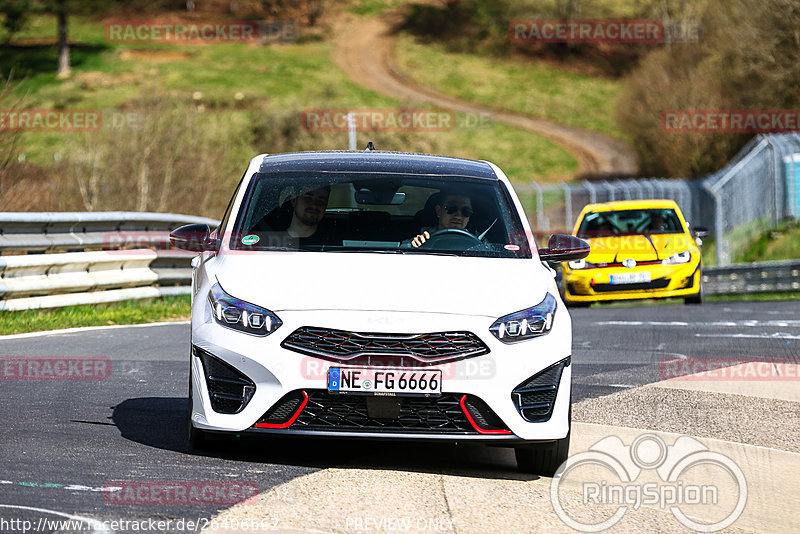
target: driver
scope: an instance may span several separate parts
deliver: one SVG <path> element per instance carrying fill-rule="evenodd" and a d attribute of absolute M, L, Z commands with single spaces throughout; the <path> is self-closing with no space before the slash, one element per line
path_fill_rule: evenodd
<path fill-rule="evenodd" d="M 651 215 L 651 219 L 648 228 L 649 231 L 658 232 L 662 232 L 667 230 L 667 224 L 662 213 L 660 212 L 655 212 Z"/>
<path fill-rule="evenodd" d="M 465 229 L 471 217 L 474 213 L 472 206 L 471 199 L 467 196 L 456 193 L 449 193 L 444 196 L 444 200 L 439 204 L 435 206 L 435 213 L 438 220 L 437 227 L 422 228 L 422 233 L 411 239 L 411 246 L 416 248 L 422 245 L 431 237 L 431 233 L 444 229 Z"/>

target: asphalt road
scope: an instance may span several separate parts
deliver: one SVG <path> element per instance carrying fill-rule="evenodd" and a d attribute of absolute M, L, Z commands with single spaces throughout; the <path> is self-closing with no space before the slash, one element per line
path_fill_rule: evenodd
<path fill-rule="evenodd" d="M 247 440 L 226 451 L 209 455 L 189 454 L 186 441 L 188 324 L 98 330 L 0 340 L 0 357 L 98 357 L 111 359 L 113 372 L 106 380 L 0 380 L 0 532 L 21 532 L 22 523 L 7 523 L 12 520 L 27 520 L 40 532 L 60 531 L 39 521 L 61 519 L 58 513 L 102 520 L 198 520 L 228 506 L 226 502 L 198 505 L 110 504 L 108 488 L 121 481 L 158 482 L 185 481 L 256 485 L 260 493 L 302 475 L 331 466 L 349 466 L 467 474 L 477 476 L 516 477 L 512 451 L 475 445 L 409 444 L 306 440 Z M 735 358 L 800 360 L 800 302 L 716 303 L 700 306 L 666 306 L 598 307 L 574 310 L 574 401 L 610 394 L 626 388 L 662 380 L 660 361 L 688 358 Z M 174 526 L 150 531 L 192 531 Z"/>

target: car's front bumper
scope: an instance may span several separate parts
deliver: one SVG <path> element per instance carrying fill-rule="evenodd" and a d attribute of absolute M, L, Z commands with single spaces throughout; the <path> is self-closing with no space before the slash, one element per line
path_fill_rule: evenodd
<path fill-rule="evenodd" d="M 655 265 L 639 266 L 629 269 L 624 267 L 596 268 L 577 270 L 565 269 L 562 280 L 565 299 L 569 302 L 589 302 L 678 297 L 696 295 L 700 290 L 700 283 L 702 275 L 698 261 L 685 264 L 675 265 Z M 611 284 L 611 275 L 634 273 L 649 272 L 651 281 L 647 283 L 629 284 Z"/>
<path fill-rule="evenodd" d="M 500 343 L 488 330 L 494 319 L 485 316 L 367 311 L 283 311 L 278 314 L 285 324 L 268 337 L 257 337 L 231 330 L 215 323 L 202 302 L 196 300 L 192 333 L 193 346 L 211 355 L 245 375 L 255 386 L 252 396 L 240 412 L 231 414 L 219 413 L 212 408 L 203 364 L 198 356 L 192 355 L 192 377 L 193 399 L 191 419 L 196 428 L 212 431 L 263 433 L 287 435 L 393 439 L 503 442 L 555 440 L 565 437 L 569 429 L 568 419 L 571 391 L 571 323 L 565 309 L 557 312 L 552 331 L 545 336 L 514 344 Z M 299 327 L 311 325 L 360 332 L 391 332 L 398 333 L 469 331 L 479 336 L 489 349 L 489 354 L 423 367 L 427 369 L 442 369 L 442 394 L 468 395 L 480 399 L 499 418 L 510 433 L 498 433 L 431 431 L 406 431 L 394 429 L 354 431 L 350 429 L 307 430 L 295 422 L 285 428 L 260 428 L 255 426 L 276 403 L 292 392 L 327 392 L 327 368 L 349 366 L 346 362 L 329 361 L 295 352 L 282 347 L 283 340 Z M 546 421 L 530 422 L 523 418 L 511 392 L 527 379 L 562 361 L 566 362 L 559 378 L 552 413 Z"/>

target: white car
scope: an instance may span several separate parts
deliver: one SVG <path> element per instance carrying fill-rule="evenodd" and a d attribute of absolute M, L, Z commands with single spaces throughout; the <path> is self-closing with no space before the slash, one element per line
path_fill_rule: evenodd
<path fill-rule="evenodd" d="M 204 225 L 183 226 L 170 234 L 173 246 L 202 252 L 193 262 L 189 422 L 192 447 L 208 446 L 212 434 L 267 434 L 362 438 L 473 441 L 514 448 L 522 471 L 551 475 L 567 456 L 570 432 L 572 322 L 555 283 L 554 272 L 544 261 L 568 261 L 588 255 L 588 244 L 571 236 L 552 236 L 549 248 L 538 250 L 520 203 L 504 173 L 494 163 L 408 153 L 342 151 L 267 155 L 253 157 L 216 231 Z"/>

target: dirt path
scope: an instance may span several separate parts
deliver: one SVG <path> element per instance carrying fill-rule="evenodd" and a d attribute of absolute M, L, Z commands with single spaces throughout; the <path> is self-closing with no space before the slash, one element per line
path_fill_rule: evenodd
<path fill-rule="evenodd" d="M 340 34 L 334 59 L 349 75 L 354 82 L 380 93 L 403 100 L 419 101 L 462 112 L 480 115 L 490 114 L 498 121 L 528 130 L 547 138 L 568 150 L 579 162 L 581 174 L 635 174 L 638 167 L 635 152 L 624 143 L 601 134 L 540 119 L 535 119 L 522 114 L 485 108 L 438 92 L 429 88 L 418 85 L 398 70 L 394 60 L 394 40 L 393 29 L 401 19 L 401 13 L 397 11 L 375 18 L 357 21 Z"/>

